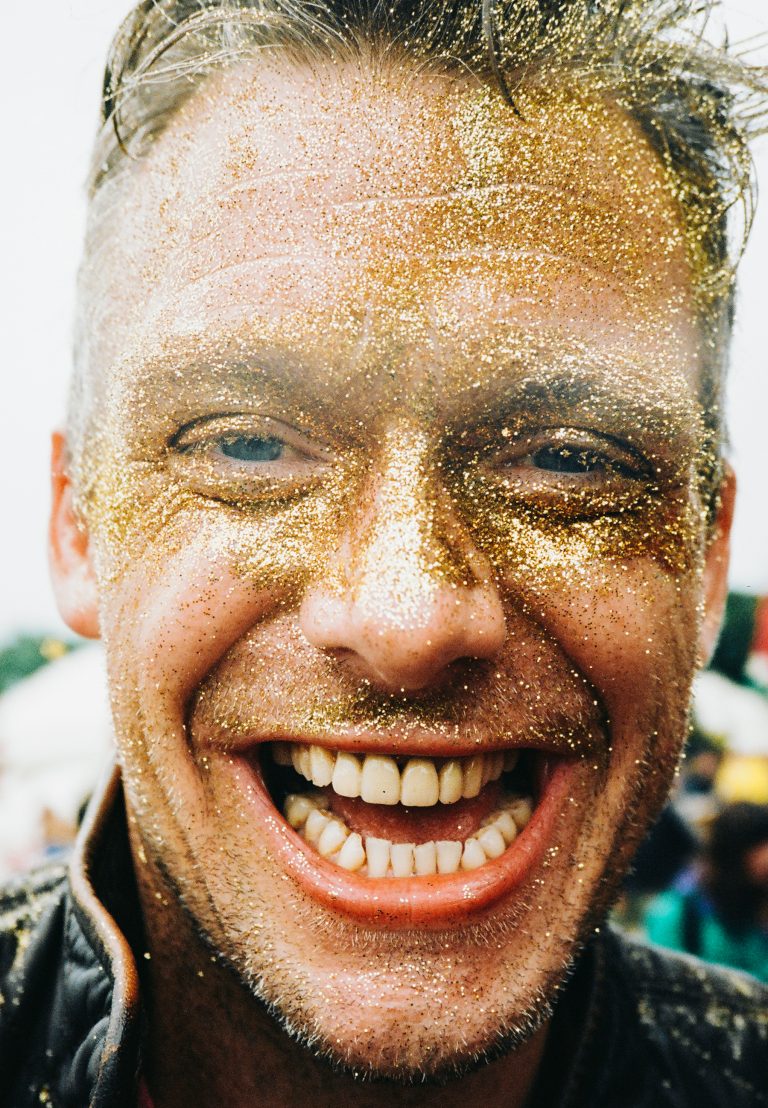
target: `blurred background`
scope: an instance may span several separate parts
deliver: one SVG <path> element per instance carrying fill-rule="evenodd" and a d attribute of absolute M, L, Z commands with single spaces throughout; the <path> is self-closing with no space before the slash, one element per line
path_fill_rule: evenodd
<path fill-rule="evenodd" d="M 111 36 L 131 6 L 130 0 L 37 0 L 37 4 L 9 4 L 3 14 L 4 55 L 0 76 L 5 169 L 0 178 L 0 236 L 3 372 L 3 401 L 0 405 L 0 488 L 4 513 L 0 562 L 0 878 L 68 847 L 81 805 L 109 754 L 109 716 L 99 646 L 79 647 L 57 616 L 48 580 L 46 554 L 49 434 L 63 419 L 70 360 L 74 290 L 85 212 L 84 180 L 98 115 L 103 66 Z M 674 800 L 639 862 L 618 911 L 624 924 L 664 942 L 737 964 L 768 977 L 768 603 L 768 494 L 768 202 L 760 207 L 741 273 L 728 412 L 732 458 L 739 479 L 728 618 L 716 659 L 697 685 L 695 725 Z M 708 34 L 748 49 L 754 60 L 768 65 L 768 0 L 724 0 L 711 18 Z M 758 179 L 768 194 L 768 141 L 755 147 Z"/>

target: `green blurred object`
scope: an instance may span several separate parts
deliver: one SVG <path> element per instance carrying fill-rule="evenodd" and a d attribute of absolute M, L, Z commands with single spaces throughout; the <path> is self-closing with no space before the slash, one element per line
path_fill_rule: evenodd
<path fill-rule="evenodd" d="M 745 683 L 745 666 L 750 653 L 755 630 L 756 611 L 760 598 L 755 595 L 731 592 L 727 598 L 723 625 L 716 649 L 709 667 L 738 683 Z"/>
<path fill-rule="evenodd" d="M 713 753 L 721 756 L 725 751 L 726 746 L 722 736 L 711 735 L 701 729 L 693 719 L 684 749 L 685 759 L 693 759 L 699 755 Z"/>
<path fill-rule="evenodd" d="M 47 664 L 77 648 L 80 644 L 73 641 L 67 641 L 51 636 L 25 634 L 18 636 L 7 645 L 0 649 L 0 694 L 21 680 Z"/>

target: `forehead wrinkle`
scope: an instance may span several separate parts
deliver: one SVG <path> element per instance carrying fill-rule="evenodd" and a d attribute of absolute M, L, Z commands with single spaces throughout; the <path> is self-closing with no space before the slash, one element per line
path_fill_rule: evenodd
<path fill-rule="evenodd" d="M 478 244 L 477 249 L 455 249 L 446 251 L 442 256 L 448 260 L 453 260 L 479 258 L 488 258 L 523 261 L 541 259 L 556 261 L 563 263 L 570 269 L 580 270 L 594 278 L 598 278 L 602 284 L 626 295 L 626 291 L 621 289 L 621 283 L 612 275 L 606 275 L 605 271 L 591 265 L 583 260 L 543 248 L 529 249 Z M 530 291 L 527 295 L 515 295 L 510 297 L 509 302 L 513 303 L 532 299 Z"/>
<path fill-rule="evenodd" d="M 609 285 L 623 295 L 628 295 L 616 278 L 609 277 L 601 270 L 582 260 L 542 248 L 535 250 L 486 246 L 480 243 L 476 248 L 461 249 L 445 251 L 441 256 L 444 261 L 495 259 L 511 261 L 543 260 L 559 262 L 571 269 L 579 270 L 605 285 Z M 332 256 L 313 253 L 285 251 L 281 253 L 266 253 L 250 257 L 246 260 L 222 263 L 197 276 L 188 278 L 182 291 L 182 300 L 186 293 L 221 275 L 230 274 L 234 276 L 246 274 L 252 269 L 258 272 L 260 268 L 275 267 L 303 262 L 308 269 L 331 270 Z M 345 259 L 344 271 L 349 274 L 348 280 L 354 282 L 360 277 L 358 270 L 369 273 L 371 264 L 371 258 L 361 258 L 356 266 L 350 266 Z M 433 249 L 403 251 L 409 262 L 431 262 L 435 261 Z M 517 289 L 508 299 L 509 305 L 536 299 L 531 291 Z M 421 299 L 419 303 L 425 317 L 438 310 L 430 299 Z M 446 280 L 438 278 L 435 282 L 435 292 L 446 293 Z M 365 309 L 369 318 L 375 317 L 375 309 L 367 302 Z M 383 312 L 391 314 L 392 308 L 382 304 Z M 242 304 L 243 313 L 255 306 Z M 459 274 L 444 275 L 455 280 Z M 343 287 L 338 289 L 341 298 Z"/>
<path fill-rule="evenodd" d="M 603 211 L 599 199 L 590 199 L 590 191 L 585 184 L 584 191 L 578 193 L 570 188 L 561 188 L 553 184 L 524 180 L 509 180 L 495 183 L 456 185 L 430 192 L 407 194 L 382 193 L 362 198 L 353 196 L 346 200 L 333 200 L 327 203 L 321 200 L 307 207 L 307 212 L 327 208 L 331 210 L 351 208 L 364 210 L 379 203 L 398 205 L 439 203 L 445 200 L 463 200 L 507 194 L 519 195 L 524 201 L 529 194 L 566 199 L 591 213 L 599 213 Z M 321 177 L 326 181 L 339 179 L 338 173 L 319 174 L 308 170 L 304 172 L 297 171 L 285 175 L 269 174 L 247 184 L 239 183 L 212 194 L 214 199 L 225 200 L 233 196 L 259 198 L 262 183 L 273 183 L 273 179 L 307 179 L 317 183 Z"/>
<path fill-rule="evenodd" d="M 588 190 L 578 193 L 572 189 L 526 181 L 509 181 L 490 184 L 447 187 L 438 191 L 400 195 L 385 193 L 370 197 L 326 200 L 319 196 L 308 203 L 302 197 L 301 216 L 350 212 L 373 213 L 380 209 L 393 209 L 439 207 L 440 203 L 475 202 L 487 198 L 499 198 L 506 194 L 523 204 L 531 195 L 565 201 L 570 208 L 577 209 L 581 216 L 585 234 L 589 229 L 591 216 L 602 217 L 605 205 L 598 199 L 590 199 Z M 263 191 L 260 181 L 210 193 L 202 198 L 221 204 L 232 196 L 258 202 Z M 222 233 L 219 225 L 197 233 L 190 231 L 183 244 L 200 245 Z M 316 175 L 309 173 L 305 175 L 297 173 L 289 176 L 312 180 Z M 247 202 L 237 205 L 244 216 L 249 216 Z M 496 214 L 503 217 L 512 210 L 508 209 L 496 209 Z M 199 215 L 199 197 L 194 209 L 195 220 Z M 318 229 L 314 226 L 309 233 L 316 234 Z M 625 226 L 625 234 L 629 234 L 632 228 Z M 254 224 L 258 223 L 259 212 L 254 217 Z"/>
<path fill-rule="evenodd" d="M 241 274 L 246 272 L 251 268 L 257 269 L 262 266 L 273 263 L 278 265 L 287 264 L 294 264 L 298 261 L 306 262 L 308 267 L 317 262 L 316 255 L 300 252 L 292 253 L 284 251 L 279 253 L 269 252 L 251 257 L 244 261 L 224 262 L 207 270 L 203 273 L 186 279 L 182 293 L 182 299 L 186 292 L 204 284 L 214 278 L 226 274 Z M 245 309 L 253 305 L 239 305 Z"/>
<path fill-rule="evenodd" d="M 223 199 L 255 192 L 260 184 L 264 182 L 268 183 L 291 181 L 298 178 L 303 180 L 308 175 L 307 168 L 295 167 L 295 168 L 264 170 L 259 169 L 254 179 L 246 182 L 235 180 L 222 189 L 221 195 Z M 317 169 L 311 175 L 317 177 L 321 175 Z M 330 170 L 323 176 L 331 176 Z"/>

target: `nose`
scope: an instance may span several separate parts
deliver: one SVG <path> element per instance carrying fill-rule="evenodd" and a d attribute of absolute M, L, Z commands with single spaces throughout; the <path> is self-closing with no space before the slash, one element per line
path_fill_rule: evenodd
<path fill-rule="evenodd" d="M 400 426 L 385 437 L 381 456 L 340 541 L 326 565 L 323 577 L 307 589 L 300 610 L 300 625 L 308 641 L 319 650 L 343 653 L 359 673 L 386 691 L 419 691 L 440 682 L 449 664 L 460 659 L 490 659 L 498 653 L 505 639 L 504 611 L 488 560 L 478 551 L 449 496 L 436 468 L 429 464 L 428 445 L 420 432 Z"/>

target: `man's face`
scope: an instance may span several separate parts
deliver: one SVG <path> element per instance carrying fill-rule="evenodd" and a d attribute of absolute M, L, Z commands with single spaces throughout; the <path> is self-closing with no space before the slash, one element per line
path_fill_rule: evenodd
<path fill-rule="evenodd" d="M 95 418 L 77 474 L 97 572 L 119 747 L 138 871 L 161 875 L 169 918 L 182 909 L 247 984 L 322 1050 L 355 1067 L 392 1075 L 440 1072 L 535 1026 L 578 943 L 603 913 L 623 866 L 669 787 L 684 730 L 701 613 L 705 521 L 698 479 L 703 439 L 696 397 L 700 362 L 685 247 L 663 172 L 635 126 L 613 107 L 568 93 L 520 94 L 520 118 L 491 91 L 446 79 L 344 68 L 310 71 L 243 67 L 209 83 L 111 199 L 110 262 L 94 254 L 86 274 L 97 380 Z"/>

